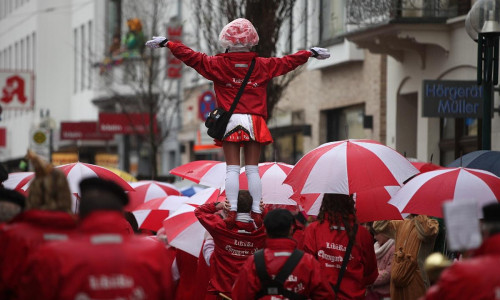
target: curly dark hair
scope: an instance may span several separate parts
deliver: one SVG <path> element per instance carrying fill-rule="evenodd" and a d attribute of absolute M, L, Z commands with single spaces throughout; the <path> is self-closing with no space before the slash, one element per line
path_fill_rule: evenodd
<path fill-rule="evenodd" d="M 318 217 L 319 222 L 322 223 L 326 221 L 330 224 L 332 230 L 334 230 L 333 225 L 341 226 L 345 227 L 345 229 L 350 239 L 355 238 L 354 233 L 352 229 L 351 222 L 357 223 L 356 214 L 355 203 L 352 195 L 337 194 L 325 193 L 322 202 L 319 212 Z"/>

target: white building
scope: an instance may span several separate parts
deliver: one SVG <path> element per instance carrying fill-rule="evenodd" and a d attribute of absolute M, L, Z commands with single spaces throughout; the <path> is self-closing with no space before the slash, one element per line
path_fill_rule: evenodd
<path fill-rule="evenodd" d="M 146 142 L 141 142 L 140 134 L 121 132 L 102 133 L 99 126 L 105 121 L 99 119 L 99 112 L 122 113 L 120 102 L 125 98 L 137 103 L 137 94 L 134 90 L 134 80 L 125 81 L 127 60 L 102 64 L 115 33 L 122 40 L 127 31 L 127 19 L 138 18 L 142 20 L 145 37 L 158 30 L 164 31 L 167 20 L 181 12 L 177 5 L 180 1 L 143 2 L 122 0 L 5 0 L 0 2 L 0 70 L 5 77 L 28 73 L 32 75 L 33 88 L 29 90 L 34 104 L 15 107 L 16 100 L 6 103 L 2 102 L 3 111 L 0 123 L 0 133 L 5 132 L 5 144 L 0 143 L 0 160 L 14 170 L 30 146 L 50 159 L 47 148 L 52 147 L 53 159 L 60 163 L 77 159 L 87 162 L 115 165 L 130 168 L 137 173 L 149 174 L 151 156 Z M 176 130 L 175 125 L 168 140 L 159 155 L 159 160 L 168 153 L 170 161 L 158 163 L 160 174 L 167 174 L 169 169 L 179 163 L 179 146 L 176 142 Z M 152 30 L 147 17 L 156 4 L 167 11 L 159 11 L 163 20 L 158 29 Z M 33 133 L 44 127 L 52 130 L 52 140 L 38 144 L 34 142 Z M 164 76 L 158 80 L 162 84 L 170 84 Z M 2 89 L 7 86 L 7 82 L 1 82 Z M 176 94 L 175 88 L 167 92 Z M 48 134 L 50 130 L 41 130 Z M 161 63 L 166 62 L 162 56 Z"/>

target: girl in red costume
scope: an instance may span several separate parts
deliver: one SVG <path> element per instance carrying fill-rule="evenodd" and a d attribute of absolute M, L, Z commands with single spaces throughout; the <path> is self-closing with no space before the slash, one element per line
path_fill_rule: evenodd
<path fill-rule="evenodd" d="M 155 37 L 146 43 L 147 47 L 154 48 L 165 47 L 169 48 L 173 55 L 209 80 L 213 81 L 217 100 L 217 106 L 228 111 L 238 91 L 252 60 L 256 60 L 254 69 L 246 86 L 239 102 L 227 126 L 225 134 L 221 141 L 215 140 L 216 145 L 222 146 L 227 164 L 225 185 L 226 195 L 231 207 L 225 221 L 229 226 L 233 225 L 236 217 L 237 199 L 239 188 L 240 158 L 240 147 L 244 148 L 245 171 L 248 181 L 249 191 L 253 199 L 252 218 L 259 227 L 262 223 L 261 211 L 259 206 L 262 196 L 261 183 L 258 168 L 261 146 L 274 142 L 266 124 L 267 116 L 267 84 L 274 77 L 286 74 L 308 61 L 310 56 L 320 59 L 329 58 L 328 50 L 316 47 L 279 58 L 275 57 L 266 58 L 258 57 L 257 53 L 250 51 L 251 47 L 256 46 L 260 38 L 251 22 L 241 17 L 231 22 L 224 27 L 219 36 L 219 44 L 227 51 L 223 53 L 211 56 L 193 50 L 178 42 L 169 41 L 164 37 Z"/>

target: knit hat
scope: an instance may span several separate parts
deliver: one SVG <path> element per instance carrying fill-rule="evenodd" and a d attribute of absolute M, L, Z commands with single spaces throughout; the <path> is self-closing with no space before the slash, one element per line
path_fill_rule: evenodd
<path fill-rule="evenodd" d="M 25 197 L 20 193 L 14 190 L 12 190 L 4 188 L 0 188 L 0 202 L 10 202 L 15 204 L 23 208 L 25 207 Z"/>
<path fill-rule="evenodd" d="M 258 44 L 259 40 L 259 37 L 255 28 L 252 23 L 248 20 L 243 18 L 238 18 L 227 24 L 221 31 L 219 37 L 219 44 L 225 49 L 229 48 L 231 49 L 244 48 L 248 49 Z"/>
<path fill-rule="evenodd" d="M 483 208 L 483 222 L 488 223 L 500 223 L 500 203 L 490 203 L 492 204 L 485 205 Z"/>

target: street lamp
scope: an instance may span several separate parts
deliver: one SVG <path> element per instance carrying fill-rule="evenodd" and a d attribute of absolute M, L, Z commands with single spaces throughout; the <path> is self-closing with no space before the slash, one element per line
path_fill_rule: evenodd
<path fill-rule="evenodd" d="M 498 84 L 498 63 L 500 27 L 500 0 L 479 0 L 472 7 L 467 16 L 465 23 L 466 30 L 470 37 L 478 43 L 477 62 L 477 83 L 483 85 L 483 105 L 482 128 L 482 150 L 491 150 L 491 123 L 493 108 L 493 89 L 494 85 Z"/>

